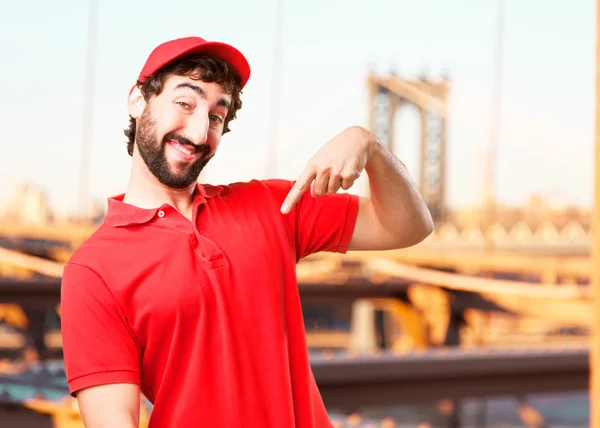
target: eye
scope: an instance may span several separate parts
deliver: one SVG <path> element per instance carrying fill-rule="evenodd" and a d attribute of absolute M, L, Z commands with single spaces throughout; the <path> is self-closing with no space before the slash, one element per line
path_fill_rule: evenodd
<path fill-rule="evenodd" d="M 176 104 L 182 107 L 187 110 L 187 109 L 191 109 L 191 107 L 188 103 L 181 101 L 177 101 Z"/>
<path fill-rule="evenodd" d="M 217 115 L 209 115 L 210 120 L 216 124 L 220 124 L 222 121 L 221 117 Z"/>

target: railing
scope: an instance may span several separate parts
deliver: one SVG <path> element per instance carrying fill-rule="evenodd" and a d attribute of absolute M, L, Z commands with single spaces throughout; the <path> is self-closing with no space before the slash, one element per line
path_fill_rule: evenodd
<path fill-rule="evenodd" d="M 315 377 L 327 406 L 352 410 L 356 407 L 413 402 L 429 402 L 442 399 L 460 399 L 470 397 L 502 395 L 586 390 L 589 379 L 589 351 L 587 347 L 559 348 L 540 348 L 518 349 L 455 349 L 433 350 L 398 355 L 391 353 L 355 356 L 340 355 L 334 356 L 325 354 L 312 356 L 311 362 Z"/>

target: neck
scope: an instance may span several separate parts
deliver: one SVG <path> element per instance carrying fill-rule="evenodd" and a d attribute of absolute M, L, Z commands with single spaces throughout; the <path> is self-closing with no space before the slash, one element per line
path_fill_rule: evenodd
<path fill-rule="evenodd" d="M 123 202 L 142 208 L 149 209 L 158 207 L 166 203 L 172 206 L 189 219 L 191 220 L 192 216 L 193 195 L 196 187 L 196 182 L 183 189 L 176 189 L 170 188 L 159 182 L 153 174 L 148 169 L 138 153 L 134 153 L 132 161 L 132 166 L 129 181 Z"/>

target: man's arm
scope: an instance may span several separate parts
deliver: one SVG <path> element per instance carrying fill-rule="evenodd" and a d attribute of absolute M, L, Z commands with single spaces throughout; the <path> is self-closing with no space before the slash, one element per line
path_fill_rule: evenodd
<path fill-rule="evenodd" d="M 123 427 L 138 427 L 140 404 L 140 369 L 141 347 L 128 323 L 125 313 L 102 277 L 89 267 L 78 264 L 72 260 L 64 266 L 61 289 L 61 330 L 65 369 L 70 393 L 77 398 L 80 409 L 86 428 Z"/>
<path fill-rule="evenodd" d="M 335 193 L 340 189 L 348 190 L 365 169 L 370 179 L 371 198 L 360 198 L 356 223 L 348 250 L 383 250 L 407 247 L 414 245 L 426 238 L 433 230 L 433 220 L 416 186 L 404 166 L 372 133 L 361 127 L 350 127 L 333 138 L 312 157 L 303 172 L 290 191 L 281 207 L 282 213 L 287 214 L 306 191 L 310 188 L 312 196 L 317 197 L 329 193 Z"/>
<path fill-rule="evenodd" d="M 417 186 L 409 174 L 404 164 L 377 139 L 365 132 L 364 137 L 368 142 L 368 159 L 366 163 L 365 170 L 369 178 L 371 198 L 360 198 L 359 207 L 355 228 L 348 249 L 353 250 L 384 250 L 409 247 L 422 241 L 433 231 L 433 222 L 428 209 L 420 194 Z"/>
<path fill-rule="evenodd" d="M 111 428 L 115 427 L 130 428 L 139 428 L 140 404 L 140 390 L 138 385 L 125 383 L 120 384 L 109 384 L 96 386 L 83 389 L 77 392 L 76 396 L 84 424 L 85 428 Z"/>

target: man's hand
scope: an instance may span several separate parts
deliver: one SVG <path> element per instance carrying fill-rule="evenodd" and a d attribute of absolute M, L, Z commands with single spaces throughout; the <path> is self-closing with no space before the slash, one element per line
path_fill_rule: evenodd
<path fill-rule="evenodd" d="M 341 188 L 347 191 L 363 171 L 370 155 L 372 143 L 377 140 L 372 134 L 360 127 L 349 127 L 336 136 L 327 143 L 311 158 L 306 167 L 288 194 L 280 209 L 283 214 L 287 214 L 298 201 L 309 187 L 311 188 L 311 196 L 316 197 L 329 193 L 335 193 Z"/>

